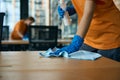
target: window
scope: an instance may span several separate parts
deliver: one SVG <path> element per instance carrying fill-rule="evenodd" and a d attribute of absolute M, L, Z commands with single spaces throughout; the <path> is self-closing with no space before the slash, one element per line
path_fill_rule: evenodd
<path fill-rule="evenodd" d="M 50 22 L 49 17 L 50 17 L 49 14 L 50 10 L 49 12 L 50 8 L 49 10 L 49 0 L 29 0 L 29 16 L 31 16 L 35 17 L 36 20 L 35 25 L 50 25 L 49 20 Z"/>
<path fill-rule="evenodd" d="M 20 17 L 20 1 L 18 0 L 0 0 L 0 12 L 5 12 L 6 14 L 4 18 L 4 25 L 9 25 L 10 31 L 10 33 L 13 29 L 17 21 L 19 21 Z"/>
<path fill-rule="evenodd" d="M 58 4 L 58 0 L 51 0 L 51 4 L 50 2 L 51 6 L 50 5 L 51 9 L 50 7 L 51 11 L 51 25 L 59 25 L 59 29 L 63 30 L 62 31 L 62 38 L 72 38 L 76 32 L 77 28 L 77 15 L 75 15 L 71 16 L 72 22 L 73 23 L 69 26 L 65 26 L 62 21 L 62 19 L 60 19 L 58 15 L 57 9 L 59 2 Z M 68 6 L 72 5 L 71 0 L 66 0 L 67 6 Z"/>
<path fill-rule="evenodd" d="M 58 12 L 57 13 L 58 0 L 29 0 L 29 16 L 31 16 L 35 17 L 36 20 L 35 25 L 46 25 L 59 26 L 59 30 L 60 29 L 62 30 L 61 35 L 62 33 L 62 38 L 69 38 L 74 37 L 72 36 L 76 33 L 77 27 L 77 15 L 71 16 L 72 21 L 72 25 L 70 26 L 64 26 L 64 24 L 63 24 L 61 19 L 59 19 Z M 6 14 L 4 21 L 4 25 L 6 25 L 10 26 L 10 32 L 12 31 L 16 23 L 16 22 L 20 20 L 20 0 L 0 0 L 0 12 L 5 12 Z M 67 2 L 68 7 L 70 4 L 71 6 L 71 0 L 66 0 Z"/>
<path fill-rule="evenodd" d="M 62 31 L 62 38 L 72 38 L 76 32 L 77 28 L 77 15 L 71 16 L 72 21 L 72 25 L 70 26 L 64 26 L 62 22 L 63 21 L 59 19 L 58 12 L 57 13 L 58 0 L 29 0 L 29 15 L 35 17 L 36 21 L 35 25 L 46 25 L 59 26 L 59 29 L 63 30 Z M 71 0 L 66 0 L 67 2 L 68 7 L 70 5 L 72 5 Z"/>

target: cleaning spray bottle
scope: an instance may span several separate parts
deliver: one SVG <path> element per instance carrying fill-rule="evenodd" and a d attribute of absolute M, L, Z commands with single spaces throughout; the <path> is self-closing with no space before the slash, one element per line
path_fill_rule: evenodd
<path fill-rule="evenodd" d="M 60 6 L 65 12 L 63 19 L 64 25 L 66 26 L 70 26 L 71 25 L 71 21 L 70 17 L 68 13 L 68 11 L 66 11 L 66 6 L 67 8 L 65 1 L 63 0 L 59 0 Z"/>

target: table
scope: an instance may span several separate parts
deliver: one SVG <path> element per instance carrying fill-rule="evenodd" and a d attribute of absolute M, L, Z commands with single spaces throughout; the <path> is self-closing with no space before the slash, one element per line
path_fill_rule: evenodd
<path fill-rule="evenodd" d="M 4 42 L 3 40 L 1 44 L 29 44 L 29 41 L 19 40 L 4 40 Z M 70 39 L 58 39 L 58 44 L 68 44 L 72 41 Z"/>
<path fill-rule="evenodd" d="M 72 40 L 70 39 L 58 39 L 58 44 L 67 44 L 71 43 Z"/>
<path fill-rule="evenodd" d="M 1 44 L 2 44 L 2 49 L 0 50 L 5 51 L 25 51 L 31 48 L 29 48 L 30 44 L 29 46 L 29 41 L 28 40 L 24 41 L 26 40 L 3 40 Z M 58 41 L 58 45 L 57 46 L 61 47 L 61 46 L 69 44 L 71 41 L 70 39 L 59 39 Z M 47 49 L 46 48 L 46 50 L 47 50 Z"/>
<path fill-rule="evenodd" d="M 94 61 L 75 60 L 71 59 L 59 58 L 44 58 L 40 57 L 38 53 L 42 51 L 27 51 L 25 52 L 1 52 L 0 55 L 0 80 L 120 80 L 120 63 L 103 57 Z"/>
<path fill-rule="evenodd" d="M 3 40 L 1 44 L 29 44 L 29 41 L 19 40 Z"/>
<path fill-rule="evenodd" d="M 3 40 L 1 44 L 2 44 L 2 51 L 19 51 L 24 50 L 24 51 L 28 49 L 29 43 L 29 41 L 19 40 Z"/>

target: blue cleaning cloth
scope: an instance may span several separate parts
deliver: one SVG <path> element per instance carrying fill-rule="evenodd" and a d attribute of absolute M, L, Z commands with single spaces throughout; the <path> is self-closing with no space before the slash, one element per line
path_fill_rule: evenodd
<path fill-rule="evenodd" d="M 101 57 L 101 55 L 97 53 L 87 51 L 81 50 L 78 51 L 70 54 L 69 55 L 67 58 L 75 59 L 86 60 L 96 60 L 96 59 Z"/>
<path fill-rule="evenodd" d="M 28 38 L 24 38 L 21 40 L 27 41 L 30 39 Z"/>
<path fill-rule="evenodd" d="M 42 53 L 38 53 L 42 56 L 45 57 L 56 57 L 49 54 L 56 52 L 55 51 L 59 50 L 59 49 L 55 47 L 56 48 L 51 49 L 50 47 L 46 52 Z M 58 56 L 60 56 L 59 54 Z"/>
<path fill-rule="evenodd" d="M 59 50 L 58 48 L 54 48 L 54 50 L 50 48 L 51 49 L 49 49 L 44 53 L 40 53 L 40 55 L 47 58 L 50 57 L 62 57 L 70 59 L 74 59 L 85 60 L 96 60 L 96 59 L 101 57 L 101 55 L 97 53 L 87 51 L 81 50 L 78 51 L 73 53 L 69 54 L 65 51 L 60 52 L 59 55 L 50 55 L 50 53 L 52 53 L 56 51 L 57 50 Z M 55 50 L 55 49 L 56 49 L 56 50 Z"/>

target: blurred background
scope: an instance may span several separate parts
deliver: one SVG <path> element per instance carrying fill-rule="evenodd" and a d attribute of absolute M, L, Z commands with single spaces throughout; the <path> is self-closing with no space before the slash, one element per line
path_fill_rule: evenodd
<path fill-rule="evenodd" d="M 75 15 L 71 16 L 72 21 L 72 25 L 68 26 L 64 26 L 63 22 L 62 21 L 59 17 L 57 12 L 58 0 L 0 0 L 0 12 L 5 12 L 6 14 L 4 18 L 4 26 L 9 26 L 9 34 L 11 33 L 14 28 L 14 27 L 16 23 L 17 22 L 21 19 L 27 18 L 29 16 L 33 16 L 35 19 L 36 20 L 34 24 L 32 25 L 43 25 L 52 26 L 50 25 L 54 26 L 58 26 L 59 30 L 60 30 L 60 34 L 59 38 L 72 38 L 75 33 L 76 33 L 77 27 L 77 15 Z M 71 4 L 71 0 L 66 0 L 68 6 L 72 5 Z"/>

